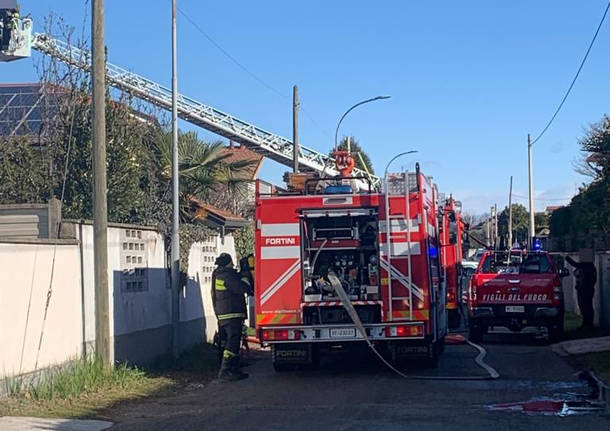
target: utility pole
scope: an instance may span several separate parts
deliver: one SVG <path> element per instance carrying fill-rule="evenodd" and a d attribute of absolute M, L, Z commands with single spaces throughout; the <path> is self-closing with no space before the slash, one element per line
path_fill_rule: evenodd
<path fill-rule="evenodd" d="M 294 84 L 293 89 L 293 172 L 298 174 L 299 170 L 299 157 L 300 149 L 299 151 L 298 132 L 298 113 L 299 109 L 298 92 L 298 86 Z"/>
<path fill-rule="evenodd" d="M 490 217 L 487 218 L 486 229 L 486 244 L 489 249 L 491 242 L 491 214 Z"/>
<path fill-rule="evenodd" d="M 513 178 L 511 175 L 510 179 L 509 196 L 508 204 L 509 206 L 509 211 L 508 230 L 508 249 L 510 250 L 512 247 L 512 186 Z"/>
<path fill-rule="evenodd" d="M 533 238 L 535 235 L 535 228 L 534 205 L 534 200 L 533 177 L 532 157 L 531 148 L 532 147 L 530 135 L 529 133 L 527 137 L 528 159 L 528 166 L 529 188 L 529 215 L 530 219 L 529 236 L 529 240 L 530 248 L 533 244 Z"/>
<path fill-rule="evenodd" d="M 172 351 L 175 358 L 179 352 L 179 300 L 180 266 L 179 221 L 179 176 L 178 153 L 178 134 L 177 111 L 177 97 L 178 93 L 177 84 L 177 44 L 176 21 L 177 11 L 176 0 L 172 0 L 172 219 L 171 254 L 171 290 L 172 312 Z"/>
<path fill-rule="evenodd" d="M 93 0 L 91 4 L 92 10 L 92 43 L 92 101 L 93 105 L 92 114 L 93 119 L 92 125 L 94 182 L 94 273 L 95 295 L 95 347 L 96 355 L 105 367 L 113 367 L 113 360 L 110 339 L 110 328 L 108 274 L 107 228 L 107 205 L 106 156 L 105 87 L 104 13 L 104 5 L 103 0 Z"/>
<path fill-rule="evenodd" d="M 491 206 L 490 208 L 490 212 L 489 225 L 490 223 L 489 232 L 489 242 L 491 246 L 495 249 L 496 244 L 495 243 L 495 239 L 496 235 L 495 230 L 495 206 Z"/>
<path fill-rule="evenodd" d="M 497 250 L 500 244 L 498 232 L 498 204 L 494 204 L 494 249 Z"/>

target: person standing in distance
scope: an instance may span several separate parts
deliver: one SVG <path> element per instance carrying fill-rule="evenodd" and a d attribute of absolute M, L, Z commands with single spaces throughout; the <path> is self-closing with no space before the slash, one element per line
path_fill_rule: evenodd
<path fill-rule="evenodd" d="M 215 261 L 216 267 L 212 274 L 212 299 L 215 313 L 217 317 L 219 326 L 219 333 L 225 332 L 226 336 L 226 343 L 223 353 L 221 367 L 217 378 L 223 381 L 234 381 L 247 378 L 248 374 L 242 372 L 239 367 L 240 358 L 239 353 L 243 322 L 247 315 L 244 294 L 253 294 L 253 289 L 249 277 L 240 275 L 233 267 L 232 257 L 227 253 L 221 253 Z"/>
<path fill-rule="evenodd" d="M 593 299 L 595 291 L 595 286 L 597 279 L 597 271 L 593 261 L 586 261 L 581 257 L 581 262 L 577 262 L 571 256 L 566 256 L 566 261 L 575 268 L 574 275 L 576 279 L 575 288 L 576 288 L 579 308 L 582 316 L 582 328 L 593 329 L 594 315 Z"/>

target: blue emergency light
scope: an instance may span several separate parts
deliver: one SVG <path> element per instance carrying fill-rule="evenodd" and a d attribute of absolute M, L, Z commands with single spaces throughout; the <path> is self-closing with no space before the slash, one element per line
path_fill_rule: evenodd
<path fill-rule="evenodd" d="M 540 238 L 534 237 L 532 241 L 532 249 L 536 251 L 542 250 L 542 243 Z"/>

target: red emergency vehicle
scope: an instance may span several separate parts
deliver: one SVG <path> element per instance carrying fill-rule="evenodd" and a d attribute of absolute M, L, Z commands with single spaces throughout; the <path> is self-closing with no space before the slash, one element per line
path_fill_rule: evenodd
<path fill-rule="evenodd" d="M 468 302 L 469 338 L 474 341 L 479 341 L 490 328 L 505 327 L 514 332 L 519 332 L 526 327 L 547 328 L 549 339 L 554 340 L 560 339 L 563 333 L 564 317 L 564 305 L 562 288 L 560 278 L 569 274 L 565 269 L 558 270 L 551 256 L 543 251 L 514 249 L 507 251 L 497 251 L 489 250 L 484 253 L 474 274 L 471 279 Z"/>
<path fill-rule="evenodd" d="M 441 223 L 440 242 L 441 240 L 441 257 L 442 271 L 446 285 L 447 297 L 447 303 L 446 303 L 448 323 L 448 328 L 455 328 L 459 326 L 461 320 L 459 295 L 459 267 L 462 261 L 462 237 L 464 229 L 464 225 L 461 216 L 461 203 L 450 196 L 449 198 L 444 201 L 440 208 L 439 219 Z"/>
<path fill-rule="evenodd" d="M 348 347 L 364 340 L 329 282 L 329 274 L 340 281 L 365 328 L 367 337 L 396 361 L 413 355 L 424 356 L 435 362 L 442 348 L 446 332 L 445 303 L 446 295 L 441 275 L 437 188 L 430 178 L 421 173 L 417 164 L 416 172 L 390 176 L 383 192 L 373 190 L 355 191 L 353 178 L 329 179 L 309 178 L 296 190 L 281 190 L 258 180 L 256 186 L 255 279 L 255 307 L 257 332 L 262 343 L 271 346 L 274 367 L 279 370 L 291 365 L 312 363 L 320 351 L 337 347 Z"/>

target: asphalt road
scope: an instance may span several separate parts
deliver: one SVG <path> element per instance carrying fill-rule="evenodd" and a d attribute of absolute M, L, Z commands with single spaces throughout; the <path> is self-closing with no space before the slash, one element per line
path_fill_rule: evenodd
<path fill-rule="evenodd" d="M 118 410 L 114 419 L 119 422 L 110 430 L 219 430 L 228 431 L 251 430 L 438 430 L 483 430 L 487 431 L 540 429 L 565 430 L 610 430 L 610 417 L 597 414 L 567 417 L 494 411 L 489 408 L 490 404 L 524 401 L 539 397 L 564 398 L 587 393 L 587 386 L 576 379 L 574 370 L 552 352 L 546 343 L 526 336 L 496 335 L 486 339 L 484 346 L 488 352 L 487 362 L 500 372 L 501 379 L 493 381 L 434 381 L 406 380 L 387 370 L 373 358 L 339 355 L 325 361 L 319 370 L 278 373 L 273 372 L 268 353 L 260 352 L 254 364 L 248 368 L 251 378 L 235 383 L 211 383 L 203 387 L 195 386 L 173 397 L 154 399 L 129 405 Z M 486 374 L 472 362 L 477 352 L 467 345 L 447 346 L 438 368 L 431 371 L 415 364 L 406 371 L 413 373 L 435 375 L 482 375 Z"/>

